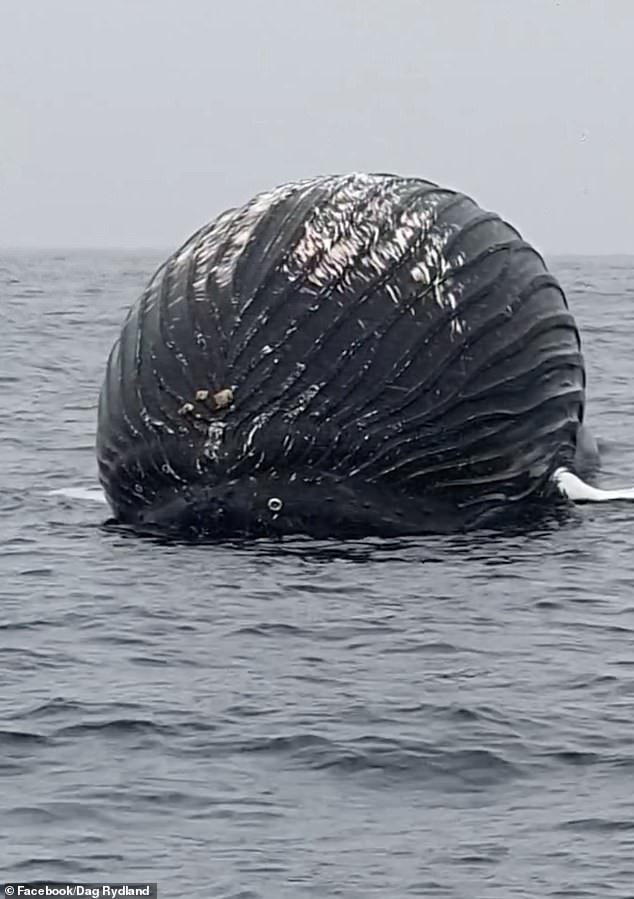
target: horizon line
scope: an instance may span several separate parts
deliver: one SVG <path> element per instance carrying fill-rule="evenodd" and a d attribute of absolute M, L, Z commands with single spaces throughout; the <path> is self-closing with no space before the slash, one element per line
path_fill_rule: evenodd
<path fill-rule="evenodd" d="M 164 254 L 166 258 L 178 251 L 179 247 L 170 248 L 157 246 L 128 246 L 106 245 L 97 246 L 91 245 L 80 246 L 30 245 L 0 245 L 0 253 L 137 253 Z M 563 250 L 551 251 L 534 247 L 541 256 L 556 257 L 581 258 L 634 258 L 634 248 L 630 251 L 595 251 Z"/>

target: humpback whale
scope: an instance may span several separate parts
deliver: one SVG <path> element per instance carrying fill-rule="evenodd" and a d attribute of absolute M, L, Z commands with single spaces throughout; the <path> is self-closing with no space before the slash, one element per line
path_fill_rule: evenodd
<path fill-rule="evenodd" d="M 284 184 L 222 214 L 196 232 L 158 269 L 131 308 L 109 356 L 99 402 L 97 445 L 99 476 L 116 521 L 137 529 L 209 538 L 298 534 L 336 538 L 457 532 L 490 525 L 516 512 L 568 501 L 634 498 L 634 491 L 602 491 L 583 482 L 584 467 L 593 468 L 596 446 L 584 424 L 586 374 L 579 332 L 562 289 L 540 255 L 515 228 L 462 193 L 416 177 L 357 173 L 318 177 Z"/>

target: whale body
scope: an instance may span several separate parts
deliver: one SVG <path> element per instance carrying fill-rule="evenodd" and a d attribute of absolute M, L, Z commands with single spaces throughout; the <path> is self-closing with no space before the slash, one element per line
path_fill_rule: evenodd
<path fill-rule="evenodd" d="M 137 528 L 214 538 L 292 534 L 332 537 L 445 533 L 480 527 L 531 504 L 557 502 L 569 494 L 576 456 L 591 439 L 583 429 L 586 376 L 579 332 L 562 289 L 536 250 L 510 225 L 463 194 L 414 177 L 354 174 L 320 177 L 282 185 L 224 213 L 198 231 L 160 267 L 130 311 L 109 357 L 99 404 L 97 451 L 100 479 L 117 521 Z"/>

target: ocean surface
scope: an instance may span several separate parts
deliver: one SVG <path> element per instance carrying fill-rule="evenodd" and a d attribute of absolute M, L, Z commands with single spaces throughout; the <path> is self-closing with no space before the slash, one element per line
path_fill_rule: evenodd
<path fill-rule="evenodd" d="M 103 529 L 108 512 L 97 489 L 94 444 L 96 402 L 106 358 L 129 306 L 163 256 L 159 253 L 0 253 L 0 880 L 158 881 L 160 897 L 243 899 L 453 897 L 457 899 L 634 898 L 634 504 L 577 507 L 566 521 L 538 526 L 530 533 L 340 543 L 302 540 L 209 546 L 168 546 Z M 582 330 L 588 370 L 588 422 L 604 450 L 602 485 L 634 485 L 634 258 L 550 258 Z"/>

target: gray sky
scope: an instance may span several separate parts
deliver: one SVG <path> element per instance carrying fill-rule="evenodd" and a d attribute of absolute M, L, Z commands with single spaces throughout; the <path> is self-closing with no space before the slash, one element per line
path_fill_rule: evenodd
<path fill-rule="evenodd" d="M 389 171 L 418 175 L 460 189 L 513 223 L 544 252 L 634 252 L 634 2 L 627 0 L 47 0 L 0 0 L 0 247 L 176 247 L 200 224 L 258 191 L 298 177 L 335 171 Z"/>

